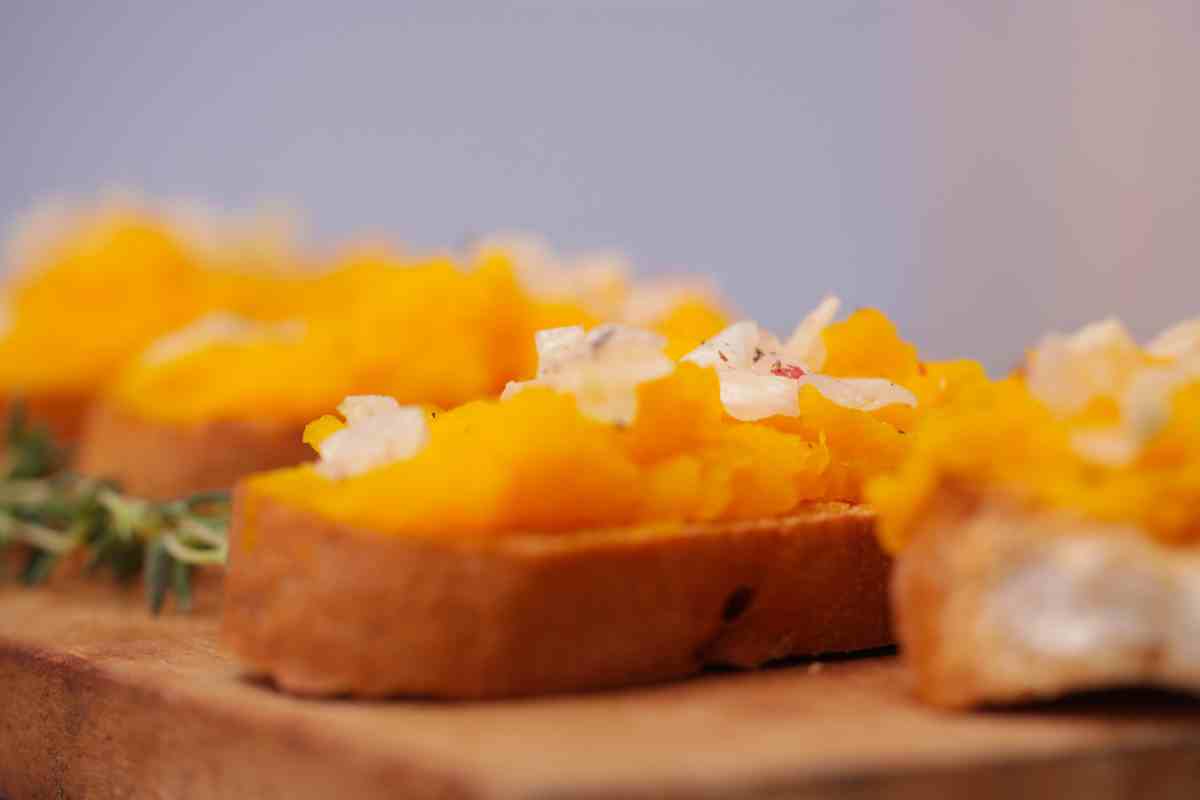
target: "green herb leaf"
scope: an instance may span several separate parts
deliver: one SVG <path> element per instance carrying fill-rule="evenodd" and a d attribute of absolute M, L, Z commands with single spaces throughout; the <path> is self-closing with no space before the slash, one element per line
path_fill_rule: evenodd
<path fill-rule="evenodd" d="M 47 579 L 57 562 L 58 556 L 53 552 L 31 548 L 24 567 L 20 575 L 21 582 L 28 586 L 34 586 L 39 585 Z"/>
<path fill-rule="evenodd" d="M 172 563 L 173 590 L 175 595 L 177 606 L 181 611 L 190 611 L 192 607 L 192 579 L 193 567 L 187 563 L 176 561 Z"/>
<path fill-rule="evenodd" d="M 49 431 L 44 426 L 29 423 L 25 402 L 18 400 L 11 404 L 6 434 L 5 471 L 7 479 L 39 478 L 47 476 L 60 469 L 65 460 L 65 452 L 58 447 Z"/>
<path fill-rule="evenodd" d="M 213 505 L 228 506 L 232 500 L 231 492 L 227 490 L 210 490 L 192 494 L 181 501 L 187 509 L 191 510 L 207 505 Z"/>
<path fill-rule="evenodd" d="M 64 471 L 65 453 L 43 427 L 30 425 L 24 406 L 15 402 L 8 419 L 6 448 L 0 463 L 0 553 L 17 544 L 29 549 L 19 576 L 26 585 L 44 583 L 60 560 L 80 547 L 85 551 L 85 566 L 89 573 L 107 569 L 122 583 L 142 572 L 147 603 L 152 613 L 158 614 L 172 591 L 182 611 L 192 607 L 192 580 L 196 566 L 225 564 L 231 500 L 229 491 L 203 492 L 168 502 L 155 502 L 122 494 L 115 482 L 98 480 Z"/>
<path fill-rule="evenodd" d="M 152 613 L 156 615 L 160 613 L 165 600 L 171 579 L 171 562 L 170 557 L 160 539 L 156 539 L 146 543 L 145 548 L 144 582 L 146 593 L 147 603 Z"/>

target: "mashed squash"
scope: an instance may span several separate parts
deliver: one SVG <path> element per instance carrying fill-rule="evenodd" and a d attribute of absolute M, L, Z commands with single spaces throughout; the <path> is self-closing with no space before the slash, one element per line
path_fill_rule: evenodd
<path fill-rule="evenodd" d="M 502 253 L 488 253 L 465 267 L 447 257 L 407 264 L 378 252 L 347 256 L 305 291 L 309 298 L 297 320 L 303 323 L 302 336 L 213 342 L 166 361 L 136 360 L 123 371 L 108 394 L 111 402 L 141 417 L 162 422 L 188 424 L 220 419 L 246 420 L 265 419 L 299 424 L 336 405 L 346 394 L 388 394 L 403 403 L 449 407 L 498 394 L 509 380 L 532 376 L 538 362 L 532 335 L 539 329 L 570 325 L 594 326 L 598 321 L 581 303 L 536 298 L 520 284 L 510 259 Z M 684 302 L 653 325 L 678 349 L 689 349 L 725 325 L 724 315 L 713 306 L 697 300 Z"/>
<path fill-rule="evenodd" d="M 513 254 L 495 246 L 466 265 L 448 258 L 413 259 L 379 247 L 353 249 L 320 264 L 299 257 L 275 219 L 253 216 L 222 218 L 178 205 L 150 205 L 119 198 L 88 208 L 45 207 L 21 229 L 9 249 L 10 273 L 0 310 L 0 400 L 22 396 L 36 408 L 61 402 L 77 418 L 97 395 L 148 420 L 183 424 L 263 418 L 299 424 L 353 392 L 382 392 L 409 402 L 450 406 L 498 393 L 508 380 L 532 374 L 536 364 L 531 332 L 560 325 L 599 323 L 593 307 L 620 307 L 636 287 L 600 262 L 584 264 L 590 284 L 573 270 L 546 263 L 533 265 L 579 295 L 540 294 L 519 278 Z M 652 322 L 683 352 L 726 324 L 722 313 L 711 298 L 682 296 Z M 222 338 L 212 332 L 258 322 L 284 323 L 295 335 L 275 336 L 249 330 Z"/>
<path fill-rule="evenodd" d="M 90 397 L 110 381 L 113 375 L 154 340 L 212 310 L 225 309 L 258 319 L 278 319 L 292 311 L 284 301 L 302 281 L 286 268 L 274 273 L 263 270 L 261 264 L 223 258 L 216 268 L 210 247 L 200 247 L 163 216 L 131 206 L 114 206 L 76 214 L 64 219 L 36 245 L 14 250 L 4 300 L 3 323 L 0 327 L 0 393 L 7 395 L 49 395 Z"/>
<path fill-rule="evenodd" d="M 414 456 L 378 466 L 353 477 L 332 480 L 311 464 L 254 476 L 245 482 L 246 496 L 268 495 L 318 514 L 383 533 L 494 535 L 517 532 L 565 533 L 585 529 L 652 523 L 749 519 L 785 515 L 814 500 L 860 501 L 866 480 L 901 463 L 911 446 L 908 426 L 984 375 L 978 367 L 960 363 L 923 365 L 882 314 L 866 310 L 824 330 L 829 364 L 845 376 L 873 376 L 880 369 L 879 352 L 905 361 L 881 366 L 920 399 L 916 409 L 891 406 L 868 412 L 836 404 L 808 385 L 799 390 L 799 415 L 744 422 L 730 417 L 723 403 L 716 369 L 678 362 L 669 374 L 637 385 L 637 412 L 631 424 L 615 424 L 581 413 L 575 395 L 533 382 L 502 400 L 479 400 L 434 414 L 428 425 L 428 441 Z M 310 425 L 305 439 L 317 448 L 345 427 L 337 417 L 324 417 Z M 865 337 L 874 337 L 876 347 L 865 346 Z"/>
<path fill-rule="evenodd" d="M 1200 538 L 1200 350 L 1165 355 L 1135 347 L 1122 328 L 1107 320 L 1070 337 L 1049 336 L 1033 353 L 1025 372 L 996 382 L 975 382 L 963 394 L 923 420 L 901 470 L 872 482 L 866 496 L 880 513 L 882 541 L 894 552 L 903 548 L 946 488 L 983 497 L 998 497 L 1036 509 L 1060 510 L 1103 522 L 1132 523 L 1163 543 L 1195 545 Z"/>

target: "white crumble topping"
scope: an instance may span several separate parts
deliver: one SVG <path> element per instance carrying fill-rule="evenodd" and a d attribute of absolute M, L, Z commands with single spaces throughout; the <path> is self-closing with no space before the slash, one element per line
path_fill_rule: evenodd
<path fill-rule="evenodd" d="M 1027 383 L 1031 392 L 1054 411 L 1065 415 L 1082 410 L 1094 397 L 1117 394 L 1144 361 L 1141 352 L 1126 328 L 1118 319 L 1110 318 L 1086 326 L 1071 335 L 1052 333 L 1045 337 L 1031 354 L 1027 378 Z"/>
<path fill-rule="evenodd" d="M 509 382 L 500 399 L 508 399 L 526 388 L 542 386 L 573 395 L 582 413 L 597 420 L 617 424 L 631 424 L 636 415 L 637 387 L 642 383 L 670 375 L 675 365 L 662 351 L 666 341 L 661 336 L 641 329 L 615 324 L 605 324 L 587 333 L 580 325 L 540 331 L 536 338 L 539 361 L 537 376 L 529 381 Z"/>
<path fill-rule="evenodd" d="M 1102 429 L 1078 433 L 1072 439 L 1072 444 L 1077 453 L 1095 463 L 1113 466 L 1124 466 L 1135 460 L 1145 444 L 1166 425 L 1170 417 L 1170 402 L 1175 391 L 1187 384 L 1200 379 L 1200 353 L 1167 366 L 1149 367 L 1137 373 L 1119 397 L 1121 419 L 1118 425 Z"/>
<path fill-rule="evenodd" d="M 1111 318 L 1085 326 L 1072 335 L 1048 334 L 1030 355 L 1027 383 L 1032 394 L 1063 417 L 1081 411 L 1096 397 L 1116 398 L 1122 415 L 1117 425 L 1075 432 L 1072 437 L 1072 448 L 1088 462 L 1120 468 L 1135 460 L 1145 445 L 1169 420 L 1171 395 L 1183 385 L 1200 378 L 1200 320 L 1190 320 L 1172 326 L 1152 340 L 1142 352 L 1121 321 Z"/>
<path fill-rule="evenodd" d="M 720 293 L 712 280 L 699 277 L 664 277 L 636 282 L 629 293 L 619 317 L 626 324 L 643 326 L 652 324 L 664 318 L 673 310 L 687 300 L 698 300 L 715 306 L 720 304 Z"/>
<path fill-rule="evenodd" d="M 1152 356 L 1159 358 L 1179 359 L 1189 356 L 1200 356 L 1200 318 L 1194 318 L 1173 325 L 1159 334 L 1147 344 L 1146 350 Z"/>
<path fill-rule="evenodd" d="M 825 362 L 825 349 L 821 334 L 836 314 L 840 303 L 836 297 L 829 296 L 799 324 L 786 345 L 781 346 L 778 339 L 753 321 L 738 322 L 718 334 L 684 357 L 684 361 L 715 369 L 720 381 L 722 403 L 730 416 L 743 421 L 752 421 L 778 415 L 796 417 L 799 413 L 799 391 L 804 386 L 811 386 L 829 400 L 843 407 L 872 411 L 893 404 L 917 405 L 916 397 L 905 388 L 881 378 L 838 378 L 816 372 Z"/>
<path fill-rule="evenodd" d="M 502 232 L 484 237 L 477 242 L 474 248 L 477 253 L 500 252 L 510 256 L 519 281 L 532 294 L 542 298 L 571 300 L 581 303 L 585 308 L 601 317 L 616 318 L 627 296 L 632 267 L 626 258 L 619 253 L 597 252 L 568 257 L 557 254 L 543 238 L 527 234 Z"/>
<path fill-rule="evenodd" d="M 797 379 L 799 386 L 811 385 L 827 399 L 843 407 L 866 411 L 874 411 L 890 405 L 907 405 L 913 407 L 917 406 L 917 399 L 909 390 L 891 381 L 881 378 L 839 378 L 818 374 L 810 374 Z"/>
<path fill-rule="evenodd" d="M 834 319 L 841 305 L 840 299 L 833 295 L 827 295 L 813 311 L 798 324 L 784 346 L 783 350 L 785 354 L 805 367 L 810 372 L 819 371 L 823 368 L 826 356 L 826 350 L 822 333 Z"/>
<path fill-rule="evenodd" d="M 382 466 L 409 458 L 417 454 L 428 440 L 429 432 L 425 411 L 417 406 L 402 406 L 392 397 L 372 395 L 346 397 L 338 408 L 348 425 L 327 437 L 319 447 L 320 459 L 316 467 L 317 471 L 327 478 L 338 479 L 356 476 Z"/>
<path fill-rule="evenodd" d="M 306 328 L 304 321 L 290 320 L 278 322 L 258 322 L 230 312 L 214 312 L 198 319 L 181 329 L 160 338 L 153 343 L 142 353 L 141 362 L 147 365 L 157 365 L 172 361 L 212 345 L 226 343 L 244 343 L 258 341 L 297 341 L 303 338 Z"/>
<path fill-rule="evenodd" d="M 82 214 L 62 198 L 52 198 L 36 205 L 18 216 L 7 230 L 3 249 L 4 269 L 9 280 L 23 273 L 44 259 L 72 225 L 77 224 Z"/>
<path fill-rule="evenodd" d="M 1093 463 L 1116 467 L 1126 465 L 1135 459 L 1142 445 L 1140 438 L 1122 427 L 1078 431 L 1072 434 L 1070 441 L 1072 449 L 1084 459 Z"/>

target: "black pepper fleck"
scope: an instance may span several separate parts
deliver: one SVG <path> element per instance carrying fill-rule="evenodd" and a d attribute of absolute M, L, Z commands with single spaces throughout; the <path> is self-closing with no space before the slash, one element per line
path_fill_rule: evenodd
<path fill-rule="evenodd" d="M 591 348 L 593 352 L 597 351 L 606 345 L 613 335 L 615 331 L 611 327 L 603 330 L 591 341 Z"/>

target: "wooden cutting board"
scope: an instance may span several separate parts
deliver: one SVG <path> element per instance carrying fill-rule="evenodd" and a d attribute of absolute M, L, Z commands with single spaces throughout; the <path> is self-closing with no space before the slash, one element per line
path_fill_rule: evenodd
<path fill-rule="evenodd" d="M 903 798 L 969 792 L 973 800 L 1018 797 L 1200 796 L 1200 704 L 1177 696 L 1143 693 L 1110 694 L 1018 712 L 945 715 L 920 707 L 905 694 L 903 668 L 893 656 L 788 666 L 754 673 L 715 673 L 688 682 L 619 692 L 486 703 L 305 701 L 281 695 L 268 686 L 244 680 L 216 642 L 219 586 L 205 587 L 199 613 L 149 618 L 135 593 L 117 591 L 107 584 L 73 582 L 43 589 L 0 588 L 0 797 L 22 798 L 391 798 L 615 798 L 620 797 Z"/>

